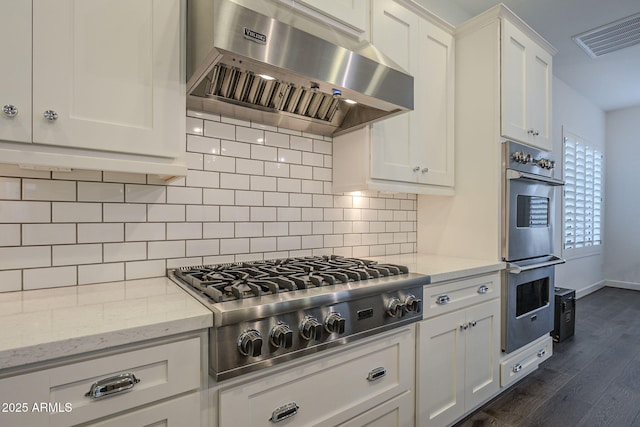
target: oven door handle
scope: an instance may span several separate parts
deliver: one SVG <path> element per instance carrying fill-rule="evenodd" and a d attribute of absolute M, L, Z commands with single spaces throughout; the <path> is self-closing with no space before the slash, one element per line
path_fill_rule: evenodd
<path fill-rule="evenodd" d="M 551 260 L 539 263 L 523 266 L 521 266 L 515 263 L 507 263 L 507 269 L 509 273 L 514 274 L 519 274 L 522 272 L 531 270 L 539 268 L 551 266 L 565 263 L 567 261 L 564 259 L 553 255 Z"/>
<path fill-rule="evenodd" d="M 555 178 L 538 175 L 515 170 L 511 169 L 506 169 L 506 179 L 511 180 L 522 179 L 535 181 L 554 186 L 561 186 L 565 185 L 564 181 Z"/>

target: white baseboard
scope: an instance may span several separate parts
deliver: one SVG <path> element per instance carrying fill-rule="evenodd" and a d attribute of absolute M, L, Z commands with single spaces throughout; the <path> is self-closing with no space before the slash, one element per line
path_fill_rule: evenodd
<path fill-rule="evenodd" d="M 617 281 L 611 280 L 606 280 L 605 282 L 605 286 L 625 289 L 634 290 L 640 291 L 640 283 L 632 282 Z"/>
<path fill-rule="evenodd" d="M 596 291 L 606 286 L 607 286 L 607 284 L 605 280 L 598 282 L 590 285 L 584 288 L 577 290 L 576 291 L 576 298 L 579 299 Z"/>

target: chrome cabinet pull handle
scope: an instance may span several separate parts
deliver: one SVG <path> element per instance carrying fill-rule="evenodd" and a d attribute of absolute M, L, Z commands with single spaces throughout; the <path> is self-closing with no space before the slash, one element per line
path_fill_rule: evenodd
<path fill-rule="evenodd" d="M 450 297 L 447 295 L 440 295 L 442 296 L 438 296 L 436 300 L 436 304 L 442 305 L 446 304 L 450 302 Z"/>
<path fill-rule="evenodd" d="M 517 364 L 513 366 L 512 371 L 515 373 L 517 373 L 521 371 L 522 370 L 522 366 L 521 364 Z"/>
<path fill-rule="evenodd" d="M 477 291 L 480 294 L 484 294 L 488 293 L 489 289 L 489 287 L 485 285 L 483 285 L 479 287 Z"/>
<path fill-rule="evenodd" d="M 141 380 L 135 377 L 134 373 L 126 373 L 115 376 L 106 378 L 98 381 L 92 384 L 89 391 L 84 395 L 93 399 L 96 399 L 108 396 L 127 391 L 133 388 L 136 384 L 140 382 Z"/>
<path fill-rule="evenodd" d="M 272 422 L 272 423 L 276 423 L 293 416 L 297 414 L 299 407 L 295 402 L 292 402 L 275 409 L 272 413 L 272 417 L 268 420 Z"/>
<path fill-rule="evenodd" d="M 8 104 L 6 105 L 4 105 L 2 109 L 3 113 L 8 117 L 15 117 L 18 113 L 18 109 L 14 105 Z"/>
<path fill-rule="evenodd" d="M 372 382 L 382 378 L 387 375 L 386 374 L 386 369 L 383 367 L 379 367 L 370 371 L 367 377 L 367 380 Z"/>
<path fill-rule="evenodd" d="M 49 121 L 55 121 L 58 119 L 58 115 L 56 111 L 52 110 L 46 110 L 43 114 L 44 118 Z"/>
<path fill-rule="evenodd" d="M 542 349 L 538 351 L 537 354 L 538 357 L 544 357 L 546 354 L 546 350 L 544 349 Z"/>

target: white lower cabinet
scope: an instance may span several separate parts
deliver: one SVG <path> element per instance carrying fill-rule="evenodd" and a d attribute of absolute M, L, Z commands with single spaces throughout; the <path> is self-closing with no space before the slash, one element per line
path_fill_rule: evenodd
<path fill-rule="evenodd" d="M 450 424 L 495 395 L 499 389 L 500 329 L 500 303 L 498 287 L 490 300 L 484 300 L 486 294 L 485 287 L 489 284 L 499 283 L 498 274 L 440 285 L 437 292 L 426 286 L 425 292 L 455 295 L 459 291 L 471 288 L 478 289 L 474 297 L 469 297 L 455 309 L 422 321 L 418 326 L 417 376 L 418 380 L 416 388 L 417 406 L 417 425 L 422 426 L 444 426 Z M 456 301 L 446 298 L 440 300 L 443 307 Z"/>
<path fill-rule="evenodd" d="M 205 333 L 174 339 L 118 352 L 109 352 L 104 355 L 86 356 L 67 363 L 62 362 L 27 373 L 14 375 L 0 379 L 0 395 L 4 404 L 11 405 L 0 413 L 0 425 L 12 426 L 27 425 L 31 427 L 48 426 L 95 425 L 106 426 L 125 425 L 129 427 L 152 425 L 156 424 L 195 427 L 201 427 L 201 391 L 206 383 L 206 371 L 202 363 L 202 353 L 207 339 Z M 105 393 L 102 397 L 99 393 L 89 394 L 96 382 Z M 123 391 L 107 394 L 122 387 Z"/>
<path fill-rule="evenodd" d="M 509 386 L 523 378 L 533 371 L 538 368 L 539 364 L 551 357 L 553 352 L 553 344 L 551 335 L 545 335 L 532 343 L 507 355 L 501 359 L 500 365 L 501 377 L 501 386 L 505 387 Z"/>
<path fill-rule="evenodd" d="M 241 379 L 228 387 L 223 384 L 217 392 L 219 427 L 236 426 L 272 426 L 275 421 L 284 426 L 359 426 L 363 425 L 396 426 L 408 426 L 414 423 L 415 326 L 411 325 L 388 332 L 323 357 L 315 357 L 270 371 L 266 374 L 254 375 L 248 381 Z"/>

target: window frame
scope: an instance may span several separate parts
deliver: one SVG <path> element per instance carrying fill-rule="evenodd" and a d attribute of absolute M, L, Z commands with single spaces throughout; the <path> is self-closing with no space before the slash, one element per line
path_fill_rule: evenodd
<path fill-rule="evenodd" d="M 577 258 L 601 254 L 603 250 L 604 240 L 604 221 L 605 185 L 604 181 L 605 177 L 605 159 L 603 151 L 601 150 L 584 138 L 563 128 L 562 151 L 562 162 L 563 178 L 565 185 L 562 190 L 561 228 L 562 230 L 561 239 L 562 257 L 568 259 Z M 590 150 L 594 152 L 594 156 L 599 155 L 600 159 L 599 163 L 594 161 L 592 169 L 594 183 L 592 187 L 594 194 L 598 179 L 599 179 L 599 208 L 599 216 L 594 212 L 590 215 L 598 216 L 598 222 L 600 241 L 596 244 L 586 245 L 582 247 L 566 248 L 565 240 L 567 223 L 566 218 L 567 214 L 567 181 L 571 179 L 567 173 L 567 141 L 572 140 L 578 145 L 583 145 L 586 153 Z M 592 200 L 593 205 L 597 205 L 598 201 Z M 585 169 L 587 166 L 587 160 L 585 159 Z"/>

